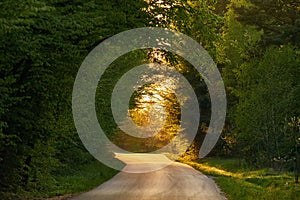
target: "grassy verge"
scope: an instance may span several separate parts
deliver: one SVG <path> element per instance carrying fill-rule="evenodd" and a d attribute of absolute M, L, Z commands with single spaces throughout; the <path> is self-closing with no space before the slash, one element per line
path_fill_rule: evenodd
<path fill-rule="evenodd" d="M 109 168 L 97 161 L 93 161 L 89 163 L 78 167 L 74 166 L 74 168 L 69 170 L 65 170 L 53 176 L 51 181 L 48 182 L 48 187 L 46 191 L 33 191 L 29 193 L 21 195 L 26 199 L 43 199 L 51 197 L 61 196 L 63 197 L 54 199 L 63 199 L 71 195 L 67 195 L 72 193 L 72 195 L 81 193 L 92 189 L 98 186 L 112 177 L 118 172 L 110 168 Z"/>
<path fill-rule="evenodd" d="M 284 172 L 286 173 L 278 173 L 271 169 L 252 169 L 239 160 L 235 159 L 207 158 L 198 162 L 182 161 L 183 162 L 190 165 L 196 169 L 199 170 L 207 175 L 216 176 L 215 181 L 226 195 L 229 200 L 276 200 L 295 200 L 300 199 L 300 184 L 294 183 L 294 178 L 292 173 Z"/>

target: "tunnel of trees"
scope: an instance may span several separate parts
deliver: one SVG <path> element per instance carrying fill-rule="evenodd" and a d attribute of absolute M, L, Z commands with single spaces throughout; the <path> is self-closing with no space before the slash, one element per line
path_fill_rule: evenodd
<path fill-rule="evenodd" d="M 163 27 L 176 30 L 189 36 L 198 42 L 208 51 L 220 70 L 226 87 L 228 108 L 227 119 L 220 140 L 210 155 L 215 156 L 237 157 L 248 161 L 256 166 L 265 166 L 280 170 L 293 170 L 297 146 L 300 142 L 300 3 L 294 0 L 271 0 L 267 1 L 249 0 L 105 0 L 98 1 L 81 0 L 2 0 L 0 4 L 0 122 L 0 198 L 13 198 L 24 191 L 39 190 L 46 190 L 49 182 L 53 181 L 53 174 L 70 169 L 75 165 L 82 165 L 89 162 L 93 159 L 85 149 L 79 138 L 73 121 L 71 105 L 73 84 L 78 70 L 83 60 L 92 49 L 103 40 L 123 31 L 141 27 Z M 112 120 L 107 97 L 115 82 L 122 73 L 139 64 L 152 61 L 169 63 L 181 72 L 189 81 L 196 92 L 201 110 L 201 121 L 196 139 L 187 152 L 191 159 L 196 159 L 210 118 L 210 99 L 205 83 L 192 67 L 182 59 L 161 51 L 163 61 L 151 56 L 155 50 L 133 52 L 112 64 L 101 81 L 106 87 L 98 88 L 97 95 L 97 113 L 102 121 L 108 136 L 117 143 L 127 140 L 117 136 L 116 126 Z M 139 104 L 134 104 L 132 110 L 136 109 Z M 175 123 L 177 118 L 168 118 Z M 165 132 L 173 132 L 169 127 Z"/>

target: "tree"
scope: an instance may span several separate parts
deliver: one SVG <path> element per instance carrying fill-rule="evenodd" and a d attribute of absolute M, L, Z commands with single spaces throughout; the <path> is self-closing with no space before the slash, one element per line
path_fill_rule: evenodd
<path fill-rule="evenodd" d="M 52 180 L 51 173 L 63 165 L 71 166 L 75 163 L 79 164 L 90 159 L 83 147 L 76 133 L 71 114 L 71 98 L 73 82 L 80 64 L 89 51 L 97 44 L 104 39 L 126 29 L 144 26 L 148 15 L 141 11 L 145 5 L 145 1 L 126 1 L 122 0 L 96 2 L 84 0 L 70 2 L 62 0 L 40 1 L 2 1 L 0 5 L 0 36 L 1 43 L 0 58 L 0 87 L 1 91 L 0 108 L 0 199 L 17 198 L 13 196 L 23 191 L 42 190 L 48 190 L 47 182 Z"/>
<path fill-rule="evenodd" d="M 237 13 L 237 20 L 245 24 L 252 25 L 256 26 L 259 30 L 264 30 L 264 35 L 262 39 L 263 44 L 266 46 L 273 44 L 279 45 L 282 44 L 290 44 L 299 47 L 300 43 L 299 30 L 300 32 L 300 16 L 299 12 L 300 4 L 298 1 L 290 0 L 283 1 L 279 0 L 270 0 L 266 1 L 254 0 L 246 0 L 244 4 L 240 4 L 240 1 L 233 1 L 232 5 Z"/>
<path fill-rule="evenodd" d="M 294 148 L 295 137 L 294 133 L 288 127 L 289 121 L 295 116 L 299 116 L 299 103 L 297 103 L 297 95 L 299 91 L 299 81 L 297 78 L 299 75 L 299 60 L 292 47 L 287 47 L 278 48 L 272 47 L 268 49 L 262 59 L 258 59 L 250 63 L 243 65 L 243 71 L 241 72 L 238 81 L 244 86 L 237 89 L 237 94 L 239 101 L 236 108 L 235 117 L 236 124 L 240 132 L 238 136 L 238 143 L 243 154 L 250 160 L 259 165 L 275 166 L 276 161 L 282 161 L 285 159 L 290 159 L 289 152 Z"/>
<path fill-rule="evenodd" d="M 154 0 L 152 1 L 148 1 L 149 5 L 147 10 L 152 17 L 150 21 L 151 26 L 165 27 L 184 33 L 198 42 L 206 49 L 217 64 L 221 64 L 223 57 L 221 47 L 221 34 L 222 18 L 224 7 L 221 3 L 213 0 L 207 1 L 191 0 L 170 0 L 158 1 Z M 195 142 L 192 146 L 197 149 L 190 150 L 195 153 L 196 158 L 205 134 L 204 127 L 208 125 L 210 120 L 210 100 L 207 88 L 203 78 L 188 62 L 176 55 L 171 55 L 168 53 L 163 53 L 169 63 L 179 66 L 177 70 L 184 75 L 191 84 L 197 95 L 201 112 L 201 120 Z"/>

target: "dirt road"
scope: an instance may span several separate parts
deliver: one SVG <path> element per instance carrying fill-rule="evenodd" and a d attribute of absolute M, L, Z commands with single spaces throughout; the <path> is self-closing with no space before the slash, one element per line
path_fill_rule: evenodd
<path fill-rule="evenodd" d="M 227 199 L 221 195 L 219 190 L 213 180 L 204 175 L 198 171 L 187 165 L 175 162 L 157 171 L 145 173 L 131 173 L 121 172 L 108 181 L 96 188 L 86 193 L 84 193 L 76 197 L 72 198 L 72 200 L 222 200 Z M 154 166 L 163 166 L 168 160 L 165 156 L 158 154 L 159 155 L 149 154 L 117 154 L 116 157 L 124 162 L 128 171 L 142 171 L 146 169 L 151 168 Z"/>

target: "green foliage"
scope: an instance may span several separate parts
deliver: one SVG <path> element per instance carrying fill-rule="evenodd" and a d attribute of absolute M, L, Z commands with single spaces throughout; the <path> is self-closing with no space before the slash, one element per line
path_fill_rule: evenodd
<path fill-rule="evenodd" d="M 149 4 L 150 4 L 149 12 L 151 17 L 150 25 L 152 26 L 165 27 L 176 30 L 185 34 L 192 38 L 200 44 L 206 49 L 217 64 L 223 64 L 224 54 L 222 46 L 222 40 L 221 36 L 222 30 L 221 28 L 224 22 L 223 16 L 226 5 L 221 1 L 210 0 L 206 1 L 192 0 L 175 0 L 159 1 L 151 0 Z M 185 76 L 192 86 L 198 98 L 199 104 L 201 111 L 201 122 L 200 122 L 197 135 L 193 145 L 187 154 L 192 154 L 191 157 L 197 157 L 202 142 L 205 135 L 205 130 L 209 123 L 211 111 L 210 108 L 210 97 L 205 83 L 203 77 L 200 76 L 192 66 L 181 58 L 173 55 L 167 55 L 170 59 L 170 63 L 174 62 L 181 66 L 179 71 Z"/>
<path fill-rule="evenodd" d="M 37 186 L 32 185 L 34 189 L 29 192 L 25 191 L 21 193 L 22 197 L 31 199 L 35 197 L 47 197 L 58 196 L 66 194 L 69 194 L 65 196 L 73 196 L 74 194 L 78 194 L 85 191 L 91 190 L 112 177 L 118 172 L 109 168 L 95 160 L 91 160 L 88 164 L 73 165 L 72 170 L 63 170 L 59 169 L 59 171 L 49 179 L 42 183 L 47 184 L 47 188 L 42 190 Z"/>
<path fill-rule="evenodd" d="M 186 163 L 206 174 L 208 174 L 215 178 L 214 180 L 225 194 L 228 199 L 231 200 L 247 199 L 268 200 L 272 199 L 277 200 L 291 199 L 294 200 L 298 199 L 300 193 L 300 189 L 299 185 L 294 183 L 294 179 L 292 173 L 283 172 L 279 173 L 273 170 L 268 168 L 260 169 L 255 168 L 255 166 L 249 164 L 243 160 L 218 158 L 206 158 L 197 162 L 188 162 Z"/>
<path fill-rule="evenodd" d="M 38 194 L 53 189 L 48 187 L 50 183 L 55 183 L 58 173 L 71 170 L 74 165 L 85 165 L 92 159 L 82 145 L 74 127 L 71 111 L 71 98 L 73 83 L 80 64 L 89 51 L 104 39 L 125 30 L 149 25 L 175 29 L 193 38 L 206 48 L 222 70 L 229 97 L 229 118 L 218 150 L 234 153 L 260 165 L 267 165 L 276 168 L 291 167 L 290 162 L 294 155 L 295 138 L 299 138 L 299 126 L 295 121 L 300 115 L 299 106 L 300 91 L 299 76 L 299 3 L 292 0 L 285 1 L 271 0 L 267 1 L 247 0 L 216 1 L 184 0 L 147 1 L 117 0 L 90 1 L 86 0 L 67 1 L 63 0 L 17 0 L 13 1 L 5 0 L 0 2 L 0 190 L 0 199 L 16 198 L 20 194 L 27 194 L 31 192 Z M 108 136 L 112 138 L 116 132 L 116 125 L 112 122 L 109 97 L 116 82 L 122 75 L 133 67 L 149 61 L 154 50 L 149 52 L 132 52 L 113 63 L 104 74 L 97 91 L 97 114 Z M 201 122 L 198 135 L 189 153 L 197 153 L 210 117 L 210 104 L 208 91 L 203 80 L 190 65 L 177 56 L 165 53 L 168 62 L 175 66 L 189 81 L 197 94 L 201 109 Z M 76 191 L 62 189 L 69 186 L 63 184 L 60 193 Z M 249 179 L 246 184 L 250 185 L 259 180 Z M 288 162 L 279 166 L 274 163 Z M 105 173 L 111 170 L 101 168 Z"/>
<path fill-rule="evenodd" d="M 226 56 L 224 63 L 225 67 L 223 73 L 228 94 L 230 122 L 227 125 L 223 135 L 224 146 L 226 150 L 237 156 L 243 157 L 247 157 L 249 162 L 253 162 L 258 165 L 274 167 L 279 170 L 283 168 L 293 169 L 293 162 L 295 147 L 295 141 L 299 134 L 299 132 L 292 129 L 290 125 L 292 119 L 299 116 L 299 69 L 299 55 L 297 33 L 297 21 L 299 17 L 298 10 L 299 4 L 293 1 L 272 1 L 232 0 L 228 6 L 228 10 L 225 16 L 226 21 L 223 35 L 224 43 L 224 52 Z"/>
<path fill-rule="evenodd" d="M 297 135 L 289 129 L 288 124 L 292 117 L 299 115 L 299 104 L 297 101 L 298 92 L 295 86 L 299 87 L 299 79 L 300 61 L 296 52 L 290 47 L 284 47 L 280 48 L 271 48 L 266 51 L 264 57 L 260 60 L 253 60 L 253 62 L 248 64 L 244 64 L 238 78 L 240 85 L 237 90 L 237 95 L 239 99 L 239 103 L 237 106 L 236 117 L 235 121 L 241 132 L 238 137 L 242 152 L 246 154 L 251 161 L 255 161 L 261 164 L 266 164 L 270 165 L 273 161 L 284 159 L 289 157 L 289 152 L 294 148 Z"/>
<path fill-rule="evenodd" d="M 98 119 L 101 123 L 101 127 L 109 138 L 113 137 L 117 130 L 117 125 L 114 121 L 111 109 L 111 95 L 116 84 L 121 77 L 127 72 L 131 69 L 137 66 L 147 63 L 147 52 L 149 51 L 143 50 L 137 50 L 126 54 L 122 56 L 117 59 L 107 68 L 102 76 L 100 81 L 99 81 L 96 93 L 96 110 Z"/>
<path fill-rule="evenodd" d="M 299 1 L 291 0 L 279 1 L 281 0 L 271 0 L 265 1 L 253 0 L 249 0 L 243 1 L 246 3 L 240 3 L 240 1 L 236 1 L 234 0 L 232 4 L 237 14 L 237 20 L 249 25 L 253 25 L 260 29 L 264 31 L 264 35 L 262 39 L 263 44 L 266 46 L 273 44 L 279 45 L 282 44 L 290 44 L 299 47 L 300 43 L 299 30 L 300 32 L 300 16 L 299 11 L 300 5 Z"/>
<path fill-rule="evenodd" d="M 75 164 L 82 164 L 91 159 L 83 147 L 76 133 L 71 114 L 71 98 L 73 82 L 79 66 L 88 52 L 102 40 L 121 31 L 146 25 L 147 13 L 140 11 L 146 5 L 144 1 L 105 1 L 88 1 L 84 0 L 71 2 L 62 0 L 40 1 L 1 1 L 0 6 L 0 84 L 0 173 L 0 199 L 6 199 L 13 198 L 22 191 L 40 191 L 47 190 L 47 182 L 52 179 L 54 171 L 60 168 L 70 169 Z"/>

